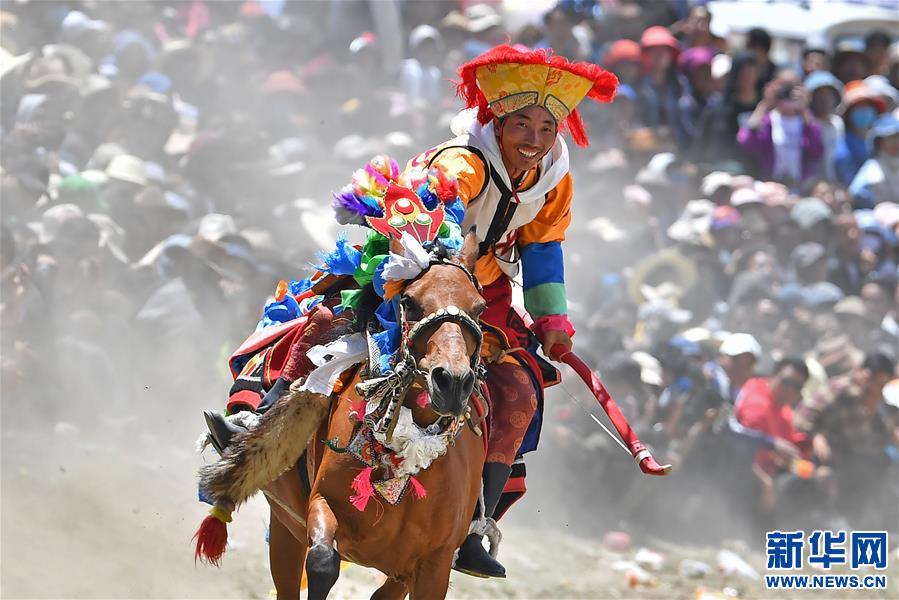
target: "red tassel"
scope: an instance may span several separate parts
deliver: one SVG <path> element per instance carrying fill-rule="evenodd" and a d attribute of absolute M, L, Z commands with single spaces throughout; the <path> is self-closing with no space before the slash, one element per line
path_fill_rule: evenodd
<path fill-rule="evenodd" d="M 202 522 L 192 539 L 197 539 L 195 553 L 195 559 L 218 567 L 226 547 L 228 534 L 227 529 L 227 524 L 212 515 L 208 515 Z"/>
<path fill-rule="evenodd" d="M 580 116 L 578 111 L 574 108 L 565 120 L 565 124 L 573 140 L 578 146 L 585 147 L 589 146 L 589 142 L 584 124 Z"/>
<path fill-rule="evenodd" d="M 359 512 L 364 512 L 368 502 L 375 492 L 371 482 L 372 467 L 365 467 L 354 479 L 352 483 L 352 488 L 355 494 L 350 496 L 349 501 Z"/>
<path fill-rule="evenodd" d="M 416 397 L 416 403 L 418 407 L 423 408 L 427 406 L 430 401 L 429 393 L 426 391 L 421 391 Z"/>
<path fill-rule="evenodd" d="M 435 192 L 439 199 L 445 203 L 449 202 L 456 198 L 458 194 L 458 190 L 457 181 L 448 177 L 441 168 L 434 168 L 435 174 L 438 183 L 436 187 Z"/>
<path fill-rule="evenodd" d="M 427 497 L 427 491 L 423 485 L 413 476 L 410 476 L 410 479 L 414 494 L 417 499 L 421 499 Z"/>

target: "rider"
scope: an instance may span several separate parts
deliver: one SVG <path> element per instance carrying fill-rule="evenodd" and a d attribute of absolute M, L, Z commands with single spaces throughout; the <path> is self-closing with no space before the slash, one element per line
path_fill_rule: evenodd
<path fill-rule="evenodd" d="M 457 179 L 459 196 L 466 207 L 462 229 L 465 233 L 473 227 L 481 243 L 475 272 L 488 307 L 481 319 L 486 331 L 482 357 L 487 364 L 491 415 L 487 460 L 483 472 L 485 517 L 498 517 L 497 507 L 517 456 L 528 443 L 528 431 L 538 406 L 538 396 L 546 382 L 533 352 L 528 351 L 530 331 L 512 305 L 512 281 L 521 265 L 525 308 L 534 321 L 530 329 L 538 338 L 546 355 L 556 360 L 555 345 L 570 351 L 574 329 L 567 317 L 562 245 L 571 217 L 572 183 L 567 145 L 559 133 L 566 128 L 578 146 L 587 146 L 586 133 L 575 106 L 585 97 L 604 102 L 612 101 L 618 84 L 615 76 L 590 63 L 572 63 L 547 51 L 502 45 L 493 48 L 460 68 L 458 91 L 468 107 L 453 122 L 452 131 L 459 136 L 413 158 L 408 167 L 436 166 Z M 481 535 L 471 533 L 460 548 L 455 569 L 478 576 L 505 577 L 505 568 L 483 548 Z"/>
<path fill-rule="evenodd" d="M 538 396 L 547 382 L 544 372 L 556 373 L 537 359 L 531 339 L 535 334 L 549 358 L 559 358 L 551 349 L 557 345 L 569 351 L 574 328 L 568 320 L 561 244 L 570 221 L 572 186 L 567 145 L 559 133 L 566 128 L 578 146 L 587 146 L 586 132 L 575 107 L 585 97 L 606 103 L 613 99 L 618 82 L 614 75 L 593 64 L 570 62 L 547 51 L 499 45 L 459 68 L 461 80 L 457 90 L 468 106 L 452 123 L 456 137 L 410 160 L 407 171 L 424 166 L 438 168 L 457 181 L 459 199 L 465 206 L 462 233 L 474 230 L 480 242 L 480 256 L 474 269 L 488 307 L 481 317 L 485 330 L 482 358 L 487 365 L 487 385 L 490 398 L 490 422 L 487 458 L 483 473 L 483 513 L 478 509 L 475 519 L 498 517 L 510 503 L 501 499 L 517 456 L 536 447 L 532 425 L 538 406 Z M 321 324 L 312 337 L 306 330 L 298 339 L 282 342 L 291 358 L 268 394 L 242 389 L 239 376 L 228 407 L 229 413 L 257 413 L 269 408 L 291 382 L 309 371 L 311 365 L 305 364 L 303 349 L 316 342 L 332 315 L 325 306 L 314 311 Z M 484 549 L 480 533 L 471 533 L 460 548 L 455 569 L 481 577 L 505 577 L 505 568 Z M 225 447 L 236 426 L 217 413 L 207 412 L 207 422 L 219 447 Z M 521 265 L 525 308 L 535 322 L 529 327 L 512 305 L 512 282 Z M 255 371 L 268 372 L 252 363 L 243 366 L 249 382 L 260 379 Z"/>

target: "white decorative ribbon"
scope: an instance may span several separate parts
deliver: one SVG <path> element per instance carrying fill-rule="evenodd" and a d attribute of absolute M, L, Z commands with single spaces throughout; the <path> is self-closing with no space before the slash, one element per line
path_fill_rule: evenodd
<path fill-rule="evenodd" d="M 311 362 L 318 366 L 307 377 L 300 390 L 326 395 L 330 395 L 338 378 L 341 373 L 355 364 L 363 362 L 368 356 L 368 347 L 364 336 L 360 333 L 348 334 L 326 345 L 318 345 L 309 349 L 307 356 Z"/>
<path fill-rule="evenodd" d="M 415 278 L 428 267 L 430 260 L 430 255 L 417 240 L 404 231 L 400 239 L 403 250 L 403 256 L 390 252 L 383 271 L 383 277 L 387 280 L 406 280 Z"/>

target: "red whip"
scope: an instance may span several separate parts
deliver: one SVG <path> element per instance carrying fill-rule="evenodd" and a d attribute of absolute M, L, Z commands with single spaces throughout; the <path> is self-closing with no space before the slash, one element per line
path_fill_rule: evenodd
<path fill-rule="evenodd" d="M 612 398 L 597 376 L 584 361 L 562 344 L 556 344 L 550 348 L 550 354 L 556 357 L 574 370 L 591 390 L 602 407 L 638 464 L 642 472 L 649 475 L 664 476 L 670 474 L 672 469 L 671 465 L 659 465 L 644 444 L 639 440 Z"/>

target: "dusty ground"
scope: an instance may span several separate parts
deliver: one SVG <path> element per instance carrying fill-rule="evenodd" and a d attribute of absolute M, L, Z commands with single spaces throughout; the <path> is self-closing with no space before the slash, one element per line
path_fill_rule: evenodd
<path fill-rule="evenodd" d="M 264 539 L 267 517 L 267 507 L 259 497 L 241 510 L 230 529 L 232 543 L 221 570 L 194 564 L 190 539 L 205 511 L 195 497 L 194 472 L 200 460 L 193 454 L 188 434 L 180 435 L 180 443 L 172 443 L 120 423 L 91 436 L 61 425 L 56 433 L 34 434 L 13 433 L 4 429 L 2 441 L 2 517 L 0 529 L 0 598 L 268 598 L 271 590 Z M 604 548 L 600 540 L 575 536 L 576 525 L 537 530 L 521 525 L 538 522 L 539 501 L 533 498 L 516 507 L 518 524 L 505 525 L 501 558 L 511 574 L 508 580 L 479 580 L 455 573 L 452 578 L 449 598 L 608 598 L 707 599 L 728 597 L 724 591 L 745 598 L 897 598 L 897 555 L 891 555 L 891 589 L 887 592 L 834 593 L 826 596 L 813 592 L 769 593 L 758 583 L 714 573 L 699 581 L 679 577 L 677 567 L 683 557 L 702 560 L 715 567 L 718 548 L 684 548 L 650 540 L 648 545 L 665 556 L 665 563 L 648 584 L 630 588 L 625 573 L 614 568 L 617 562 L 633 558 L 635 548 L 618 555 Z M 350 564 L 344 571 L 332 596 L 336 598 L 364 598 L 377 587 L 379 574 Z M 762 573 L 763 557 L 738 546 L 737 551 Z M 191 431 L 189 425 L 173 429 Z"/>

